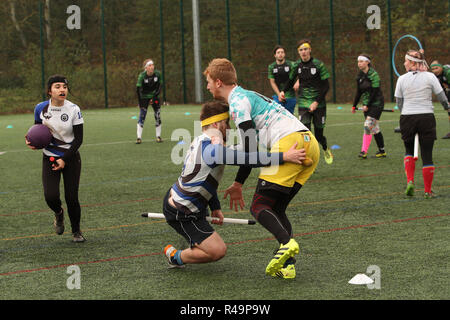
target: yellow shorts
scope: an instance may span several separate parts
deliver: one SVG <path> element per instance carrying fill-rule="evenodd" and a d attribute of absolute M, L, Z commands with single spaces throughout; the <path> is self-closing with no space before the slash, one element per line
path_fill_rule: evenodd
<path fill-rule="evenodd" d="M 318 143 L 315 137 L 309 130 L 305 132 L 294 132 L 276 142 L 275 145 L 271 148 L 270 152 L 284 152 L 289 150 L 296 142 L 298 143 L 296 149 L 300 149 L 305 148 L 307 158 L 311 159 L 313 161 L 312 165 L 308 167 L 293 163 L 285 163 L 278 166 L 262 167 L 259 178 L 285 187 L 293 187 L 295 182 L 302 184 L 303 186 L 313 173 L 319 162 L 320 156 L 320 151 Z"/>

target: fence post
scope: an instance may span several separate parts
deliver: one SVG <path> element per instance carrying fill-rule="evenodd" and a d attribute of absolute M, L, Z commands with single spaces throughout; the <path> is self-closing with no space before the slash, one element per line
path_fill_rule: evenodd
<path fill-rule="evenodd" d="M 230 27 L 230 15 L 229 0 L 226 0 L 226 20 L 227 36 L 227 40 L 228 60 L 232 61 L 231 50 L 231 46 Z"/>
<path fill-rule="evenodd" d="M 203 101 L 202 75 L 201 68 L 201 49 L 200 32 L 199 9 L 198 0 L 192 0 L 192 5 L 193 27 L 193 38 L 194 56 L 195 90 L 195 103 L 202 103 Z"/>
<path fill-rule="evenodd" d="M 335 66 L 335 56 L 334 35 L 334 23 L 333 4 L 333 0 L 329 0 L 330 20 L 330 24 L 331 44 L 332 64 L 332 87 L 333 91 L 332 98 L 334 103 L 336 103 L 336 87 Z"/>
<path fill-rule="evenodd" d="M 45 91 L 45 70 L 44 49 L 43 28 L 43 5 L 41 1 L 39 1 L 39 14 L 40 34 L 40 45 L 41 65 L 41 78 L 42 94 L 43 100 L 46 100 L 47 98 Z"/>
<path fill-rule="evenodd" d="M 160 35 L 161 55 L 161 60 L 162 76 L 163 80 L 162 84 L 163 88 L 162 87 L 163 93 L 163 103 L 167 102 L 166 101 L 166 89 L 165 82 L 166 84 L 165 72 L 164 51 L 164 39 L 163 18 L 163 7 L 162 0 L 159 0 L 159 6 L 160 26 Z"/>
<path fill-rule="evenodd" d="M 108 108 L 108 95 L 107 74 L 106 53 L 105 37 L 104 16 L 104 2 L 105 1 L 101 0 L 101 23 L 102 43 L 103 62 L 104 76 L 104 88 L 105 104 L 105 108 Z"/>
<path fill-rule="evenodd" d="M 185 104 L 187 103 L 186 90 L 186 83 L 185 62 L 185 55 L 184 34 L 184 15 L 183 4 L 183 0 L 180 0 L 180 15 L 181 35 L 181 46 L 182 66 L 182 76 L 183 96 L 183 103 Z"/>
<path fill-rule="evenodd" d="M 393 59 L 392 37 L 391 20 L 391 4 L 390 0 L 387 0 L 387 6 L 388 26 L 388 42 L 389 54 L 390 60 L 389 58 L 390 72 L 390 93 L 391 101 L 394 101 L 394 86 L 393 71 L 393 67 L 392 63 Z"/>
<path fill-rule="evenodd" d="M 280 13 L 279 4 L 279 0 L 276 0 L 276 14 L 277 32 L 277 42 L 280 46 L 281 45 L 281 41 L 280 24 Z"/>

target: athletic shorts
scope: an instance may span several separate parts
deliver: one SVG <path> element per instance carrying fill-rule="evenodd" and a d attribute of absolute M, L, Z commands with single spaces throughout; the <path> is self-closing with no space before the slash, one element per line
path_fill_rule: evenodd
<path fill-rule="evenodd" d="M 145 98 L 139 99 L 139 107 L 147 109 L 151 100 L 152 100 L 152 105 L 153 109 L 158 108 L 160 107 L 159 98 L 157 97 L 155 97 L 151 99 L 149 98 Z"/>
<path fill-rule="evenodd" d="M 326 107 L 321 107 L 312 112 L 310 112 L 308 108 L 300 108 L 299 106 L 299 119 L 303 124 L 309 128 L 311 128 L 311 122 L 313 122 L 315 128 L 324 128 L 326 123 Z"/>
<path fill-rule="evenodd" d="M 403 141 L 413 141 L 417 132 L 420 140 L 437 140 L 436 129 L 436 122 L 435 117 L 433 113 L 427 113 L 425 114 L 403 115 L 400 116 L 400 128 Z"/>
<path fill-rule="evenodd" d="M 298 144 L 296 149 L 300 149 L 305 148 L 307 157 L 313 161 L 312 165 L 308 167 L 299 164 L 291 163 L 284 163 L 278 166 L 262 167 L 259 178 L 266 181 L 286 187 L 291 188 L 296 182 L 304 185 L 313 173 L 319 162 L 320 156 L 320 151 L 318 143 L 313 134 L 309 131 L 305 131 L 303 132 L 295 132 L 288 135 L 277 141 L 271 149 L 270 152 L 284 152 L 289 150 L 296 141 Z"/>
<path fill-rule="evenodd" d="M 377 120 L 381 120 L 380 119 L 384 106 L 379 107 L 369 106 L 367 112 L 364 112 L 364 116 L 366 119 L 368 115 L 369 116 Z"/>
<path fill-rule="evenodd" d="M 191 247 L 193 247 L 197 244 L 199 244 L 210 236 L 215 231 L 206 218 L 208 211 L 206 210 L 200 213 L 190 214 L 186 214 L 176 209 L 176 208 L 169 204 L 168 200 L 171 188 L 168 190 L 163 202 L 163 213 L 167 222 L 173 229 L 187 240 Z"/>

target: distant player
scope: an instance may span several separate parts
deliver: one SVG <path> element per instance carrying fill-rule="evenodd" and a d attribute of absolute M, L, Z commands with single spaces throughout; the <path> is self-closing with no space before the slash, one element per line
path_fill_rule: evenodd
<path fill-rule="evenodd" d="M 168 245 L 163 249 L 171 268 L 182 267 L 186 264 L 204 263 L 216 261 L 224 257 L 226 250 L 226 245 L 220 236 L 207 221 L 208 207 L 211 211 L 211 216 L 219 218 L 218 222 L 211 223 L 223 224 L 223 215 L 217 193 L 217 189 L 224 171 L 225 164 L 234 165 L 247 165 L 251 167 L 258 167 L 273 164 L 282 164 L 286 161 L 299 164 L 305 157 L 305 150 L 295 150 L 296 144 L 292 145 L 290 149 L 283 153 L 246 153 L 225 147 L 227 132 L 230 128 L 229 123 L 229 105 L 220 101 L 212 101 L 203 105 L 200 116 L 202 128 L 202 134 L 194 139 L 185 158 L 182 172 L 176 183 L 172 185 L 165 197 L 163 204 L 163 212 L 169 225 L 173 228 L 188 241 L 190 248 L 183 250 L 177 250 L 172 245 Z"/>
<path fill-rule="evenodd" d="M 405 148 L 404 164 L 407 180 L 407 185 L 405 193 L 408 196 L 413 196 L 415 188 L 414 181 L 415 163 L 414 156 L 414 144 L 416 132 L 419 137 L 420 151 L 423 164 L 422 174 L 424 183 L 424 197 L 428 199 L 435 197 L 431 189 L 435 171 L 435 167 L 432 159 L 434 141 L 436 138 L 436 121 L 434 115 L 434 108 L 432 102 L 432 93 L 434 93 L 445 109 L 448 111 L 448 100 L 437 78 L 432 73 L 427 72 L 428 68 L 423 53 L 415 50 L 410 50 L 406 53 L 404 65 L 407 73 L 399 77 L 396 86 L 395 95 L 397 104 L 401 111 L 400 122 L 401 135 L 404 142 Z"/>
<path fill-rule="evenodd" d="M 432 62 L 430 66 L 433 73 L 435 74 L 439 81 L 446 94 L 448 100 L 450 101 L 450 65 L 443 65 L 441 64 L 436 60 Z M 447 135 L 442 138 L 444 139 L 450 139 L 450 131 Z M 449 120 L 450 122 L 450 117 Z"/>
<path fill-rule="evenodd" d="M 300 120 L 307 128 L 311 130 L 311 123 L 314 123 L 314 134 L 319 143 L 321 144 L 324 151 L 324 158 L 327 164 L 332 164 L 333 160 L 333 156 L 327 144 L 327 140 L 324 134 L 324 130 L 326 123 L 326 102 L 325 98 L 329 88 L 329 83 L 328 79 L 330 76 L 323 62 L 311 56 L 311 42 L 307 39 L 303 39 L 298 42 L 298 51 L 300 58 L 294 65 L 291 71 L 290 80 L 280 93 L 279 99 L 282 100 L 286 97 L 286 92 L 290 90 L 294 85 L 297 79 L 299 80 L 298 107 Z"/>
<path fill-rule="evenodd" d="M 204 72 L 207 82 L 207 88 L 214 98 L 228 101 L 230 108 L 230 116 L 239 130 L 241 144 L 246 152 L 256 150 L 258 145 L 272 152 L 287 151 L 294 143 L 298 143 L 298 148 L 305 148 L 307 158 L 303 164 L 295 164 L 287 163 L 282 165 L 262 168 L 258 180 L 250 211 L 257 221 L 277 239 L 279 246 L 275 254 L 266 268 L 266 274 L 286 278 L 292 278 L 296 276 L 294 256 L 299 253 L 299 246 L 294 238 L 291 224 L 286 214 L 286 210 L 290 202 L 310 177 L 318 164 L 320 153 L 317 141 L 310 131 L 292 114 L 276 102 L 256 92 L 244 89 L 237 84 L 237 75 L 233 63 L 226 59 L 220 58 L 211 61 Z M 230 208 L 238 209 L 238 204 L 243 210 L 244 202 L 241 188 L 252 170 L 247 166 L 240 166 L 234 182 L 225 192 L 225 197 L 230 196 Z"/>
<path fill-rule="evenodd" d="M 275 59 L 275 61 L 268 66 L 268 78 L 271 86 L 274 92 L 273 99 L 284 107 L 294 115 L 295 110 L 296 100 L 294 88 L 289 90 L 285 93 L 285 99 L 282 101 L 279 100 L 280 89 L 284 87 L 289 80 L 289 75 L 292 69 L 293 63 L 285 58 L 285 48 L 280 45 L 276 45 L 273 51 Z"/>
<path fill-rule="evenodd" d="M 34 124 L 43 124 L 49 127 L 53 136 L 51 144 L 43 149 L 42 172 L 42 179 L 45 199 L 48 205 L 55 215 L 54 224 L 55 232 L 59 235 L 64 234 L 64 212 L 60 198 L 60 180 L 62 174 L 64 181 L 64 193 L 72 229 L 73 242 L 84 242 L 85 240 L 80 229 L 81 211 L 78 194 L 81 170 L 81 158 L 78 150 L 83 140 L 83 125 L 84 121 L 79 107 L 66 99 L 69 91 L 69 84 L 67 78 L 61 75 L 53 75 L 47 81 L 47 95 L 50 99 L 36 105 L 34 112 Z M 26 139 L 26 144 L 32 149 L 34 149 Z"/>
<path fill-rule="evenodd" d="M 364 115 L 365 118 L 363 139 L 361 151 L 359 155 L 362 159 L 366 159 L 368 150 L 373 136 L 377 144 L 379 150 L 376 154 L 376 158 L 381 158 L 386 157 L 386 152 L 384 148 L 384 139 L 379 126 L 379 122 L 384 106 L 384 98 L 381 90 L 380 81 L 380 77 L 371 64 L 371 58 L 365 54 L 360 54 L 357 60 L 359 71 L 357 78 L 357 92 L 353 103 L 352 112 L 354 113 L 361 98 L 362 98 L 362 102 Z"/>
<path fill-rule="evenodd" d="M 162 142 L 161 133 L 160 101 L 158 95 L 160 94 L 163 80 L 159 71 L 155 69 L 154 61 L 150 59 L 146 59 L 143 64 L 145 70 L 139 74 L 137 85 L 137 92 L 140 110 L 140 112 L 137 127 L 137 139 L 136 144 L 142 143 L 142 136 L 143 128 L 146 117 L 149 104 L 151 104 L 154 111 L 155 124 L 156 128 L 156 142 Z"/>

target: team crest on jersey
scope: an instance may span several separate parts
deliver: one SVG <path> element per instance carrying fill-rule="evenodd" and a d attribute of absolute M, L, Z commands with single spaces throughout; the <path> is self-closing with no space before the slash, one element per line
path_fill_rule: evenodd
<path fill-rule="evenodd" d="M 312 75 L 316 74 L 316 68 L 311 68 L 311 73 Z"/>
<path fill-rule="evenodd" d="M 158 77 L 154 77 L 153 81 L 154 79 L 154 82 L 156 82 L 158 81 Z"/>
<path fill-rule="evenodd" d="M 148 83 L 148 79 L 144 79 L 144 83 Z"/>
<path fill-rule="evenodd" d="M 68 115 L 64 113 L 64 114 L 61 115 L 61 120 L 64 122 L 68 121 L 69 117 Z"/>
<path fill-rule="evenodd" d="M 285 66 L 284 68 L 285 72 L 289 72 L 290 69 L 289 66 Z"/>
<path fill-rule="evenodd" d="M 301 68 L 298 68 L 298 74 L 302 73 L 301 72 Z"/>

